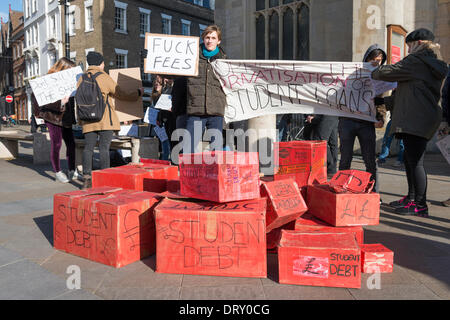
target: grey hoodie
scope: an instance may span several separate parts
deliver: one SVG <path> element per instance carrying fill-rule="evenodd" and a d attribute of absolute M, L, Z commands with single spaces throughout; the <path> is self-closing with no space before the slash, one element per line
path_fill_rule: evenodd
<path fill-rule="evenodd" d="M 367 59 L 370 54 L 371 53 L 376 50 L 381 50 L 383 55 L 383 59 L 381 65 L 384 65 L 387 59 L 387 55 L 383 49 L 382 49 L 380 45 L 376 44 L 372 44 L 367 50 L 364 56 L 363 61 L 363 62 L 367 62 Z"/>
<path fill-rule="evenodd" d="M 426 49 L 409 55 L 396 64 L 392 65 L 381 66 L 372 72 L 372 78 L 376 80 L 380 80 L 392 82 L 398 82 L 398 85 L 392 105 L 387 103 L 388 108 L 392 109 L 392 122 L 390 134 L 399 133 L 405 133 L 431 139 L 438 128 L 442 118 L 442 109 L 439 103 L 440 98 L 442 83 L 448 71 L 448 65 L 443 61 L 438 59 L 432 50 Z"/>

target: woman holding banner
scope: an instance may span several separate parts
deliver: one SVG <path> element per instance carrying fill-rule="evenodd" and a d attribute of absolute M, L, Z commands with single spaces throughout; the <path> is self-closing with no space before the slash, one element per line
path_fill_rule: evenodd
<path fill-rule="evenodd" d="M 50 134 L 51 148 L 51 161 L 53 169 L 55 173 L 55 180 L 66 183 L 73 179 L 78 179 L 81 177 L 75 168 L 75 143 L 72 129 L 72 125 L 76 123 L 74 109 L 74 97 L 67 97 L 59 101 L 49 104 L 43 106 L 39 106 L 33 93 L 32 95 L 32 102 L 33 112 L 36 117 L 44 120 Z M 56 62 L 49 70 L 47 74 L 56 73 L 76 66 L 73 62 L 68 59 L 63 57 Z M 67 151 L 67 157 L 69 173 L 68 177 L 61 169 L 60 164 L 60 151 L 63 139 L 65 143 Z"/>
<path fill-rule="evenodd" d="M 376 155 L 376 137 L 375 128 L 382 128 L 384 124 L 384 107 L 380 105 L 377 108 L 376 120 L 377 118 L 378 122 L 374 124 L 373 122 L 349 118 L 340 118 L 338 127 L 340 142 L 340 147 L 341 157 L 339 166 L 339 170 L 349 170 L 351 166 L 355 138 L 358 137 L 359 142 L 361 147 L 361 151 L 367 172 L 372 173 L 372 178 L 375 182 L 375 186 L 374 189 L 378 192 L 377 174 Z M 387 56 L 378 44 L 374 44 L 366 51 L 363 62 L 370 62 L 374 66 L 382 65 L 386 62 Z"/>
<path fill-rule="evenodd" d="M 442 116 L 442 110 L 439 104 L 442 84 L 448 71 L 448 65 L 442 60 L 438 44 L 433 42 L 435 37 L 431 31 L 422 28 L 411 32 L 406 38 L 409 55 L 399 62 L 393 65 L 382 66 L 372 72 L 372 79 L 399 83 L 394 97 L 385 98 L 386 105 L 392 112 L 392 123 L 390 133 L 395 135 L 397 139 L 403 139 L 405 148 L 404 155 L 405 166 L 408 185 L 408 194 L 400 200 L 389 203 L 394 207 L 396 214 L 428 217 L 428 208 L 426 203 L 427 177 L 424 165 L 424 157 L 428 141 L 434 136 L 440 124 Z"/>

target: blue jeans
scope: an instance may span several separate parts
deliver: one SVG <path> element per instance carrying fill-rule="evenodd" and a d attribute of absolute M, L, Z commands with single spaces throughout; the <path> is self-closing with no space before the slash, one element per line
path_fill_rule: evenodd
<path fill-rule="evenodd" d="M 222 139 L 223 125 L 223 116 L 196 116 L 188 115 L 186 121 L 186 128 L 190 135 L 190 143 L 191 141 L 190 150 L 191 153 L 195 153 L 195 149 L 202 140 L 205 129 L 215 129 L 219 131 Z M 211 137 L 211 144 L 215 143 L 215 138 L 214 133 Z M 223 147 L 223 139 L 220 149 L 221 151 Z M 196 133 L 195 129 L 196 125 L 198 128 Z M 187 148 L 186 145 L 183 149 Z"/>
<path fill-rule="evenodd" d="M 390 148 L 394 135 L 389 135 L 389 132 L 391 127 L 391 123 L 392 121 L 390 120 L 386 127 L 386 130 L 383 139 L 382 147 L 381 152 L 379 156 L 379 160 L 385 160 L 389 155 Z M 405 150 L 404 144 L 402 139 L 400 140 L 399 141 L 399 148 L 400 146 L 399 152 L 397 156 L 397 160 L 400 162 L 403 162 L 404 148 Z"/>

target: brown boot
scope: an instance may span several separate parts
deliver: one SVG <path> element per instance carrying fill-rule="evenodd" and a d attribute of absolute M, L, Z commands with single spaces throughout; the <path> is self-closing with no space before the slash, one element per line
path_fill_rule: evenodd
<path fill-rule="evenodd" d="M 85 189 L 92 188 L 92 179 L 90 175 L 84 175 L 83 178 L 84 181 L 82 189 Z"/>

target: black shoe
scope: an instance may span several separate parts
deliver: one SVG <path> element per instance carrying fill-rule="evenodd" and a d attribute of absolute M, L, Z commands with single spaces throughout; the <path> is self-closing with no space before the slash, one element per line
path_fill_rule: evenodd
<path fill-rule="evenodd" d="M 406 205 L 402 207 L 399 207 L 395 209 L 395 213 L 400 215 L 407 216 L 412 216 L 427 217 L 429 216 L 428 212 L 428 208 L 426 204 L 422 205 L 420 204 L 416 204 L 413 200 Z"/>
<path fill-rule="evenodd" d="M 84 181 L 82 189 L 85 189 L 92 188 L 92 178 L 89 176 L 84 176 L 83 179 Z"/>
<path fill-rule="evenodd" d="M 411 202 L 411 199 L 408 198 L 408 196 L 406 196 L 401 199 L 396 201 L 390 202 L 389 205 L 390 206 L 395 208 L 407 206 L 406 205 Z"/>

